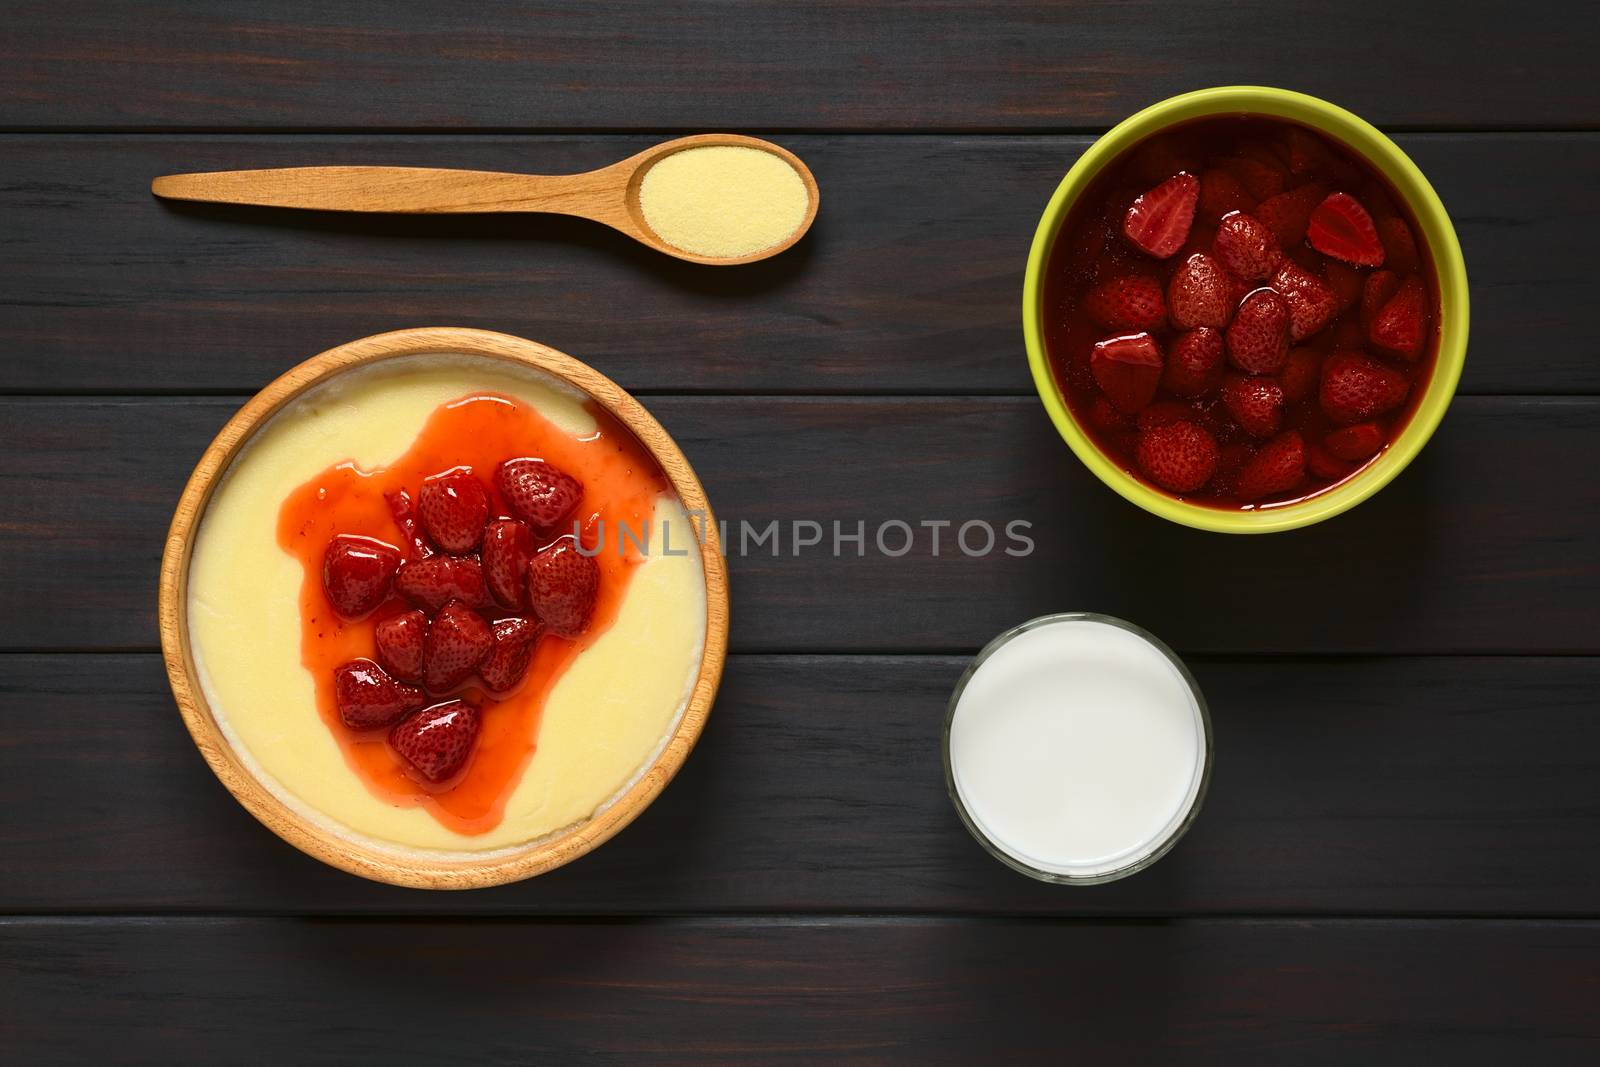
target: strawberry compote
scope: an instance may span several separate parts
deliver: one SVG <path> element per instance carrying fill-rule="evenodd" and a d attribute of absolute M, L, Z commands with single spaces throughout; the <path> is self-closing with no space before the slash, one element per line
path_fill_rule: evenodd
<path fill-rule="evenodd" d="M 1426 388 L 1438 345 L 1438 290 L 1433 265 L 1403 202 L 1370 163 L 1313 130 L 1276 118 L 1228 117 L 1198 120 L 1150 137 L 1105 168 L 1079 197 L 1054 244 L 1045 281 L 1045 341 L 1055 375 L 1077 422 L 1107 456 L 1159 490 L 1194 503 L 1230 509 L 1269 508 L 1323 492 L 1370 464 L 1400 433 Z"/>
<path fill-rule="evenodd" d="M 637 545 L 604 534 L 647 523 L 668 483 L 653 459 L 627 430 L 591 403 L 597 431 L 578 439 L 562 432 L 526 403 L 495 392 L 468 395 L 435 410 L 407 452 L 387 467 L 366 470 L 346 461 L 328 468 L 292 492 L 279 511 L 277 543 L 301 563 L 301 660 L 314 678 L 318 714 L 341 746 L 347 764 L 373 794 L 397 806 L 421 805 L 445 827 L 468 836 L 492 830 L 535 750 L 541 709 L 562 673 L 614 621 L 641 554 Z"/>

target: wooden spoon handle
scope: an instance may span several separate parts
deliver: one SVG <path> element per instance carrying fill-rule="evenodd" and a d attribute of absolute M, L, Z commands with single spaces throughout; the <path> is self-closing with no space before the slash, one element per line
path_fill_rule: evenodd
<path fill-rule="evenodd" d="M 581 174 L 550 176 L 467 170 L 374 166 L 298 167 L 167 175 L 152 180 L 152 194 L 170 199 L 315 210 L 398 213 L 460 213 L 549 212 L 581 216 L 614 225 L 627 221 L 623 198 L 627 172 L 617 165 Z"/>

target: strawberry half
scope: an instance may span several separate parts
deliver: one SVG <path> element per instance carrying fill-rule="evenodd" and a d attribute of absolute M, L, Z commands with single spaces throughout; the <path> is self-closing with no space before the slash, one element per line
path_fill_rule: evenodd
<path fill-rule="evenodd" d="M 1291 317 L 1290 308 L 1282 296 L 1271 289 L 1263 288 L 1250 293 L 1241 304 L 1226 332 L 1226 340 L 1230 361 L 1240 369 L 1253 374 L 1269 374 L 1278 371 L 1287 360 Z"/>
<path fill-rule="evenodd" d="M 1324 143 L 1312 132 L 1290 125 L 1285 140 L 1285 153 L 1290 172 L 1297 175 L 1322 170 L 1330 164 L 1333 158 Z"/>
<path fill-rule="evenodd" d="M 1150 334 L 1142 332 L 1106 339 L 1095 343 L 1090 353 L 1090 369 L 1102 392 L 1118 410 L 1131 414 L 1148 404 L 1153 397 L 1161 379 L 1163 367 L 1162 352 Z"/>
<path fill-rule="evenodd" d="M 1207 327 L 1201 327 L 1182 334 L 1174 343 L 1168 355 L 1161 383 L 1169 391 L 1182 396 L 1197 396 L 1210 391 L 1220 382 L 1223 371 L 1224 357 L 1223 335 L 1219 330 Z"/>
<path fill-rule="evenodd" d="M 472 705 L 460 700 L 453 700 L 420 710 L 393 726 L 388 739 L 393 750 L 427 781 L 437 784 L 453 778 L 464 768 L 472 751 L 479 729 L 478 712 Z"/>
<path fill-rule="evenodd" d="M 422 690 L 414 686 L 403 684 L 385 672 L 378 664 L 366 659 L 358 659 L 339 666 L 334 672 L 336 704 L 342 720 L 349 728 L 361 730 L 385 727 L 403 715 L 422 708 L 428 702 Z"/>
<path fill-rule="evenodd" d="M 418 511 L 423 528 L 432 541 L 445 551 L 457 555 L 469 552 L 480 544 L 489 511 L 489 499 L 487 491 L 479 480 L 467 473 L 458 472 L 438 476 L 425 482 L 419 492 Z"/>
<path fill-rule="evenodd" d="M 1152 427 L 1141 433 L 1136 451 L 1137 464 L 1147 478 L 1168 491 L 1182 493 L 1195 491 L 1203 487 L 1211 478 L 1216 469 L 1218 454 L 1216 442 L 1208 432 L 1192 422 L 1179 420 Z"/>
<path fill-rule="evenodd" d="M 1150 277 L 1142 275 L 1122 275 L 1108 280 L 1095 287 L 1085 297 L 1085 311 L 1094 322 L 1103 327 L 1112 329 L 1147 330 L 1159 328 L 1165 323 L 1166 309 L 1160 283 Z"/>
<path fill-rule="evenodd" d="M 1410 227 L 1403 219 L 1393 215 L 1382 218 L 1377 224 L 1380 239 L 1385 251 L 1385 262 L 1391 269 L 1404 273 L 1420 270 L 1420 259 L 1416 243 Z"/>
<path fill-rule="evenodd" d="M 527 564 L 534 551 L 534 539 L 531 531 L 525 523 L 511 519 L 502 519 L 490 524 L 484 534 L 481 561 L 484 577 L 490 591 L 502 606 L 513 609 L 526 608 L 526 576 Z"/>
<path fill-rule="evenodd" d="M 1293 404 L 1309 398 L 1317 391 L 1322 356 L 1314 349 L 1304 347 L 1292 348 L 1283 369 L 1278 376 L 1287 404 Z"/>
<path fill-rule="evenodd" d="M 413 499 L 404 488 L 393 492 L 385 493 L 385 499 L 391 513 L 406 542 L 411 547 L 411 560 L 419 560 L 430 556 L 433 550 L 422 532 Z"/>
<path fill-rule="evenodd" d="M 1353 265 L 1375 267 L 1384 264 L 1385 251 L 1371 217 L 1359 201 L 1348 193 L 1336 192 L 1326 197 L 1312 212 L 1307 231 L 1307 241 L 1319 252 Z"/>
<path fill-rule="evenodd" d="M 551 529 L 571 513 L 580 501 L 583 486 L 574 478 L 553 465 L 536 458 L 518 458 L 504 461 L 496 471 L 496 484 L 514 514 L 538 529 Z"/>
<path fill-rule="evenodd" d="M 1224 404 L 1241 429 L 1252 436 L 1262 438 L 1269 437 L 1276 433 L 1281 425 L 1285 403 L 1284 389 L 1272 378 L 1258 377 L 1231 376 L 1223 386 L 1221 394 Z"/>
<path fill-rule="evenodd" d="M 528 570 L 530 603 L 536 616 L 548 631 L 562 637 L 575 638 L 586 630 L 592 618 L 599 590 L 599 569 L 593 558 L 579 552 L 574 538 L 566 537 L 543 549 L 531 559 Z"/>
<path fill-rule="evenodd" d="M 1281 247 L 1288 248 L 1297 245 L 1305 239 L 1311 215 L 1316 206 L 1324 199 L 1327 187 L 1315 182 L 1274 196 L 1258 205 L 1253 213 L 1275 236 Z"/>
<path fill-rule="evenodd" d="M 1272 288 L 1283 296 L 1290 309 L 1290 339 L 1298 342 L 1320 331 L 1337 315 L 1339 307 L 1338 297 L 1329 284 L 1303 268 L 1292 260 L 1285 258 L 1272 278 Z"/>
<path fill-rule="evenodd" d="M 1363 328 L 1369 331 L 1378 314 L 1400 287 L 1400 277 L 1389 270 L 1378 270 L 1368 276 L 1364 285 L 1361 298 L 1360 320 Z"/>
<path fill-rule="evenodd" d="M 1214 246 L 1216 257 L 1231 274 L 1245 282 L 1257 282 L 1269 278 L 1283 257 L 1272 231 L 1250 214 L 1238 210 L 1224 216 L 1218 225 Z"/>
<path fill-rule="evenodd" d="M 1339 312 L 1345 311 L 1354 306 L 1361 300 L 1366 278 L 1360 269 L 1352 267 L 1336 260 L 1328 259 L 1325 263 L 1325 275 L 1329 285 L 1335 294 Z"/>
<path fill-rule="evenodd" d="M 1385 444 L 1385 432 L 1377 422 L 1365 422 L 1335 430 L 1324 438 L 1324 444 L 1328 451 L 1340 459 L 1351 462 L 1360 462 L 1373 456 Z"/>
<path fill-rule="evenodd" d="M 422 677 L 423 652 L 428 623 L 426 615 L 422 611 L 414 609 L 379 622 L 375 627 L 374 635 L 379 662 L 393 675 L 408 682 L 419 682 Z"/>
<path fill-rule="evenodd" d="M 1411 361 L 1417 359 L 1423 348 L 1428 316 L 1426 297 L 1421 279 L 1414 275 L 1405 280 L 1372 320 L 1369 335 L 1373 345 Z"/>
<path fill-rule="evenodd" d="M 1230 299 L 1232 283 L 1223 267 L 1212 257 L 1203 253 L 1196 253 L 1187 257 L 1174 273 L 1167 289 L 1167 307 L 1174 325 L 1185 330 L 1201 327 L 1223 328 L 1229 323 L 1235 304 Z"/>
<path fill-rule="evenodd" d="M 1296 487 L 1304 477 L 1306 466 L 1306 452 L 1303 439 L 1297 431 L 1287 431 L 1272 439 L 1244 464 L 1235 480 L 1234 494 L 1244 501 L 1255 501 L 1270 495 L 1285 493 Z"/>
<path fill-rule="evenodd" d="M 1123 221 L 1123 232 L 1129 241 L 1146 253 L 1158 259 L 1170 257 L 1184 245 L 1193 222 L 1200 189 L 1200 180 L 1188 172 L 1180 172 L 1136 198 L 1128 209 Z"/>
<path fill-rule="evenodd" d="M 1328 481 L 1339 481 L 1355 471 L 1357 465 L 1338 458 L 1323 446 L 1311 441 L 1306 446 L 1306 467 L 1313 476 Z"/>
<path fill-rule="evenodd" d="M 494 605 L 487 589 L 479 560 L 474 557 L 433 556 L 406 563 L 395 576 L 394 587 L 396 592 L 431 614 L 437 612 L 454 598 L 476 609 L 489 610 Z"/>
<path fill-rule="evenodd" d="M 349 535 L 337 535 L 330 542 L 325 552 L 323 566 L 323 586 L 330 602 L 338 614 L 347 619 L 360 618 L 373 611 L 386 597 L 402 561 L 397 548 L 374 539 Z"/>
<path fill-rule="evenodd" d="M 1403 375 L 1389 367 L 1358 352 L 1342 351 L 1331 355 L 1323 369 L 1319 400 L 1324 411 L 1335 424 L 1344 425 L 1361 422 L 1395 409 L 1403 403 L 1409 391 L 1409 383 Z"/>
<path fill-rule="evenodd" d="M 459 601 L 452 601 L 443 607 L 430 625 L 425 639 L 423 660 L 424 684 L 428 690 L 436 694 L 448 692 L 466 681 L 492 649 L 493 639 L 490 626 L 481 616 Z"/>
<path fill-rule="evenodd" d="M 540 628 L 538 621 L 517 617 L 498 620 L 492 624 L 493 648 L 477 668 L 479 676 L 487 688 L 498 696 L 508 695 L 519 684 L 530 665 Z"/>

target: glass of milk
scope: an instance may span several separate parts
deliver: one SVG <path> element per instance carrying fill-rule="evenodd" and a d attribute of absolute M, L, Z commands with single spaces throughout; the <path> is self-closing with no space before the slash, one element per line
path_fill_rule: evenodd
<path fill-rule="evenodd" d="M 1213 752 L 1210 718 L 1198 686 L 1177 656 L 1153 635 L 1123 620 L 1087 612 L 1038 617 L 1001 634 L 980 652 L 955 686 L 946 718 L 944 752 L 947 786 L 957 812 L 973 836 L 998 859 L 1026 875 L 1053 883 L 1085 885 L 1116 880 L 1148 867 L 1170 850 L 1196 817 L 1207 789 Z"/>

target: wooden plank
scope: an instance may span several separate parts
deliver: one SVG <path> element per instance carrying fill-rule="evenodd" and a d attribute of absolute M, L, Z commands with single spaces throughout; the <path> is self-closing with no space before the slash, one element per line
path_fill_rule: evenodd
<path fill-rule="evenodd" d="M 371 884 L 318 865 L 257 826 L 213 779 L 180 725 L 156 655 L 10 655 L 0 659 L 0 808 L 20 815 L 0 823 L 0 912 L 632 914 L 728 912 L 991 912 L 1059 915 L 1356 914 L 1600 915 L 1600 818 L 1592 784 L 1600 778 L 1600 659 L 1506 657 L 1192 661 L 1213 714 L 1217 766 L 1204 813 L 1179 848 L 1149 871 L 1119 883 L 1086 890 L 1044 886 L 1013 873 L 984 854 L 959 825 L 944 790 L 938 741 L 948 697 L 964 657 L 732 657 L 711 725 L 679 778 L 638 822 L 591 857 L 531 882 L 478 893 L 424 893 Z"/>
<path fill-rule="evenodd" d="M 659 256 L 593 223 L 552 219 L 359 217 L 166 204 L 147 193 L 152 176 L 175 171 L 332 163 L 406 164 L 558 172 L 602 165 L 652 143 L 650 137 L 20 137 L 0 138 L 7 162 L 0 203 L 8 228 L 7 256 L 0 257 L 0 390 L 44 392 L 248 392 L 316 352 L 362 335 L 414 324 L 460 324 L 519 333 L 570 351 L 632 389 L 661 392 L 1032 393 L 1018 324 L 1021 278 L 1031 234 L 1053 187 L 1089 141 L 1088 137 L 779 137 L 815 167 L 824 195 L 817 226 L 798 248 L 771 262 L 719 273 Z M 1463 386 L 1465 393 L 1600 393 L 1600 349 L 1585 319 L 1600 221 L 1588 204 L 1600 179 L 1600 134 L 1443 135 L 1399 139 L 1436 182 L 1457 223 L 1473 281 L 1473 338 Z M 1505 179 L 1510 160 L 1518 161 L 1514 194 Z"/>
<path fill-rule="evenodd" d="M 248 1055 L 268 1062 L 343 1063 L 354 1057 L 445 1063 L 612 1062 L 761 1063 L 819 1059 L 868 1063 L 1059 1062 L 1063 1054 L 1121 1062 L 1202 1063 L 1593 1063 L 1600 1050 L 1600 1015 L 1593 1010 L 1600 973 L 1600 923 L 1198 921 L 1156 925 L 895 920 L 602 923 L 306 923 L 280 919 L 0 920 L 0 1023 L 19 1062 L 87 1061 L 115 1048 L 118 1060 L 221 1062 Z"/>
<path fill-rule="evenodd" d="M 1565 398 L 1461 398 L 1419 461 L 1377 497 L 1347 515 L 1307 530 L 1261 538 L 1205 535 L 1152 518 L 1103 487 L 1065 448 L 1034 399 L 659 397 L 650 404 L 699 471 L 718 516 L 728 522 L 735 651 L 970 651 L 1016 621 L 1055 610 L 1096 610 L 1137 620 L 1186 653 L 1287 653 L 1600 652 L 1600 565 L 1591 534 L 1600 524 L 1600 470 L 1577 461 L 1600 445 L 1600 400 Z M 195 460 L 238 402 L 232 399 L 13 398 L 0 401 L 10 459 L 0 470 L 7 519 L 0 531 L 0 649 L 153 649 L 154 575 L 170 511 Z M 971 559 L 955 543 L 956 528 L 968 522 L 988 522 L 996 548 Z M 1031 523 L 1032 554 L 1014 558 L 1005 530 L 1013 520 Z M 833 554 L 833 522 L 843 535 L 865 532 L 865 543 Z M 818 523 L 822 545 L 796 550 L 809 522 Z M 897 558 L 905 535 L 893 521 L 911 526 L 912 548 Z M 755 541 L 763 532 L 775 521 L 782 540 Z M 967 544 L 981 551 L 983 528 L 973 527 Z"/>
<path fill-rule="evenodd" d="M 236 0 L 196 7 L 173 0 L 135 4 L 70 1 L 9 5 L 4 66 L 0 64 L 0 126 L 516 128 L 1052 128 L 1106 125 L 1157 99 L 1200 86 L 1243 83 L 1290 86 L 1333 99 L 1381 123 L 1482 127 L 1592 126 L 1600 104 L 1591 72 L 1593 35 L 1561 7 L 1530 6 L 1511 16 L 1495 3 L 1331 4 L 1292 0 L 1215 5 L 1015 2 L 874 4 L 784 0 L 739 3 L 564 2 L 443 5 L 420 0 L 373 0 L 337 5 L 288 0 L 265 7 Z"/>

